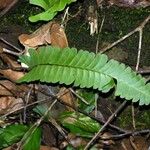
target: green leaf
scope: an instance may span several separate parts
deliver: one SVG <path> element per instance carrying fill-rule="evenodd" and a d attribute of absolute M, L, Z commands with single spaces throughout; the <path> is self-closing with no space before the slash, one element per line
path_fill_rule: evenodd
<path fill-rule="evenodd" d="M 77 101 L 78 99 L 78 106 L 80 110 L 84 110 L 85 112 L 89 113 L 94 109 L 96 105 L 95 101 L 97 101 L 98 95 L 98 94 L 90 90 L 80 89 L 76 91 L 78 95 L 79 94 L 88 104 L 84 104 L 86 103 L 84 102 L 78 98 Z"/>
<path fill-rule="evenodd" d="M 19 141 L 27 131 L 27 130 L 30 128 L 24 125 L 19 124 L 17 125 L 10 125 L 5 128 L 0 128 L 0 149 L 5 148 L 3 147 L 7 147 Z"/>
<path fill-rule="evenodd" d="M 45 11 L 41 13 L 34 16 L 30 16 L 29 19 L 32 22 L 36 22 L 40 20 L 48 21 L 53 19 L 56 14 L 60 11 L 64 10 L 65 7 L 71 3 L 77 1 L 75 0 L 30 0 L 30 3 L 36 5 L 37 5 L 43 8 Z"/>
<path fill-rule="evenodd" d="M 47 113 L 48 108 L 47 104 L 43 103 L 45 104 L 40 104 L 36 106 L 33 110 L 33 111 L 37 113 L 41 116 L 45 115 L 46 111 Z M 45 117 L 46 120 L 49 120 L 47 119 L 51 117 L 51 112 L 49 112 Z"/>
<path fill-rule="evenodd" d="M 41 139 L 41 128 L 37 128 L 33 131 L 32 135 L 31 133 L 29 137 L 28 135 L 28 138 L 26 140 L 24 145 L 23 146 L 23 150 L 39 150 L 40 149 Z"/>
<path fill-rule="evenodd" d="M 39 6 L 45 9 L 46 11 L 48 9 L 50 5 L 50 1 L 48 0 L 29 0 L 29 3 L 35 5 Z"/>
<path fill-rule="evenodd" d="M 86 51 L 81 50 L 77 52 L 77 49 L 73 48 L 67 48 L 63 49 L 54 47 L 47 46 L 39 48 L 38 52 L 34 50 L 29 50 L 30 56 L 21 56 L 19 60 L 29 66 L 30 72 L 26 74 L 23 78 L 18 81 L 23 83 L 24 81 L 28 82 L 40 80 L 41 82 L 56 83 L 64 84 L 69 85 L 73 83 L 75 87 L 76 86 L 80 86 L 82 88 L 90 88 L 97 89 L 103 92 L 107 92 L 111 89 L 116 86 L 115 95 L 127 100 L 131 100 L 136 103 L 139 100 L 141 106 L 142 105 L 146 104 L 146 105 L 150 104 L 150 83 L 146 84 L 146 80 L 139 75 L 132 71 L 130 67 L 127 67 L 122 63 L 117 62 L 119 61 L 111 60 L 109 62 L 107 56 L 103 54 L 99 54 L 95 55 L 94 53 L 90 53 Z M 115 85 L 114 78 L 117 82 Z"/>
<path fill-rule="evenodd" d="M 99 131 L 100 127 L 101 127 L 99 123 L 94 120 L 93 120 L 89 117 L 79 113 L 73 112 L 63 112 L 60 116 L 60 121 L 62 125 L 70 130 L 70 132 L 71 132 L 79 136 L 90 138 L 91 137 L 97 132 Z"/>

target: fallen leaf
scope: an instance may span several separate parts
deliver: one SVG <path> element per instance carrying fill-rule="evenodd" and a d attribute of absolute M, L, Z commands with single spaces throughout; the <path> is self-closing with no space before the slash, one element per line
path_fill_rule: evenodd
<path fill-rule="evenodd" d="M 5 95 L 4 97 L 0 97 L 0 115 L 3 115 L 13 111 L 19 110 L 18 109 L 23 106 L 23 100 L 21 98 L 17 98 L 8 96 L 6 97 Z"/>
<path fill-rule="evenodd" d="M 23 72 L 16 71 L 10 70 L 12 69 L 8 69 L 2 70 L 1 68 L 0 72 L 3 76 L 11 80 L 12 81 L 16 81 L 25 75 L 24 74 Z"/>
<path fill-rule="evenodd" d="M 14 91 L 17 89 L 15 83 L 14 85 L 11 81 L 5 80 L 1 80 L 0 83 L 0 96 L 13 96 Z"/>
<path fill-rule="evenodd" d="M 19 85 L 12 82 L 8 80 L 1 80 L 0 83 L 0 96 L 9 96 L 20 97 L 24 97 L 25 92 L 28 92 L 32 85 L 25 85 L 23 84 Z M 35 88 L 37 88 L 36 86 Z"/>
<path fill-rule="evenodd" d="M 66 88 L 60 88 L 60 90 L 58 94 L 57 95 L 62 101 L 70 105 L 70 106 L 74 106 L 75 105 L 74 100 L 74 98 L 70 90 Z M 68 107 L 66 108 L 70 111 L 75 111 L 70 107 Z"/>
<path fill-rule="evenodd" d="M 53 46 L 57 46 L 61 48 L 63 48 L 68 47 L 68 43 L 66 35 L 63 28 L 58 24 L 52 24 L 51 31 L 50 29 L 51 44 Z"/>
<path fill-rule="evenodd" d="M 58 23 L 54 22 L 50 22 L 46 24 L 37 29 L 36 31 L 29 35 L 27 34 L 22 34 L 19 36 L 19 40 L 21 44 L 28 48 L 30 47 L 35 48 L 38 46 L 47 44 L 51 44 L 51 45 L 60 47 L 64 48 L 62 47 L 66 47 L 68 46 L 68 42 L 64 31 L 62 27 Z"/>
<path fill-rule="evenodd" d="M 0 55 L 1 59 L 9 66 L 13 68 L 18 68 L 22 66 L 15 60 L 14 60 L 12 56 L 7 55 L 3 53 L 1 54 Z"/>

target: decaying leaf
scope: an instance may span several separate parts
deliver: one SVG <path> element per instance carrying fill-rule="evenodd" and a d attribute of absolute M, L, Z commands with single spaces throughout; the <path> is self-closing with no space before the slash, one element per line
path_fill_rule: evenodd
<path fill-rule="evenodd" d="M 0 83 L 0 96 L 11 96 L 20 97 L 24 96 L 24 93 L 30 90 L 28 89 L 32 87 L 26 85 L 20 84 L 22 85 L 17 85 L 14 83 L 8 80 L 1 80 Z"/>
<path fill-rule="evenodd" d="M 0 115 L 6 114 L 6 113 L 17 110 L 18 109 L 23 106 L 23 100 L 21 98 L 17 98 L 9 96 L 3 96 L 5 97 L 0 97 Z"/>
<path fill-rule="evenodd" d="M 22 72 L 16 71 L 10 70 L 12 69 L 8 69 L 2 70 L 1 68 L 0 72 L 3 76 L 11 80 L 11 81 L 15 81 L 19 79 L 24 76 L 24 73 Z"/>
<path fill-rule="evenodd" d="M 34 32 L 33 33 L 29 35 L 27 34 L 23 34 L 19 36 L 19 39 L 20 43 L 26 47 L 30 47 L 35 48 L 38 46 L 47 44 L 51 44 L 51 45 L 60 47 L 64 48 L 62 47 L 66 47 L 68 46 L 68 42 L 64 31 L 62 27 L 58 23 L 54 22 L 50 22 L 42 26 Z"/>
<path fill-rule="evenodd" d="M 2 53 L 1 52 L 0 56 L 3 61 L 9 66 L 13 68 L 18 68 L 22 66 L 15 60 L 10 56 L 6 54 Z"/>
<path fill-rule="evenodd" d="M 75 105 L 74 100 L 74 98 L 70 90 L 65 88 L 61 88 L 58 94 L 57 94 L 59 98 L 59 95 L 61 95 L 60 98 L 62 101 L 70 105 L 70 106 L 74 106 Z M 73 111 L 74 111 L 71 107 L 67 107 L 68 110 Z"/>
<path fill-rule="evenodd" d="M 1 80 L 0 83 L 0 96 L 13 96 L 13 93 L 16 89 L 16 85 L 11 82 L 12 81 L 5 80 Z"/>
<path fill-rule="evenodd" d="M 59 24 L 55 23 L 56 24 L 53 24 L 50 31 L 51 43 L 52 46 L 57 46 L 61 48 L 63 48 L 68 47 L 68 43 L 66 35 L 64 31 L 63 26 L 62 28 Z"/>

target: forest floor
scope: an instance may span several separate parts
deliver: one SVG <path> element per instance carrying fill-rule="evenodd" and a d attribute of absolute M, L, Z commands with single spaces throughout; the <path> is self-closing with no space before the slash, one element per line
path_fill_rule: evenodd
<path fill-rule="evenodd" d="M 99 52 L 106 46 L 116 41 L 133 30 L 143 22 L 146 17 L 150 14 L 150 8 L 140 9 L 136 9 L 112 7 L 102 10 L 98 10 L 98 19 L 99 27 L 104 19 L 104 23 L 101 32 L 92 36 L 90 34 L 90 28 L 84 11 L 76 15 L 74 15 L 78 10 L 80 5 L 82 10 L 84 8 L 80 2 L 70 7 L 70 12 L 74 17 L 67 21 L 65 25 L 65 31 L 69 45 L 69 47 L 74 47 L 78 49 L 87 50 L 94 53 Z M 109 124 L 91 149 L 129 150 L 147 150 L 150 146 L 150 139 L 149 135 L 150 131 L 150 106 L 145 106 L 141 107 L 136 103 L 132 105 L 132 103 L 128 102 L 111 123 L 112 127 Z M 40 113 L 34 110 L 37 106 L 35 102 L 44 100 L 50 97 L 45 94 L 33 90 L 34 88 L 25 84 L 19 85 L 15 83 L 13 72 L 9 73 L 5 73 L 1 70 L 7 69 L 13 64 L 18 63 L 18 58 L 1 52 L 0 56 L 1 58 L 0 62 L 1 66 L 0 72 L 1 74 L 0 87 L 1 91 L 0 113 L 1 117 L 4 118 L 1 128 L 14 124 L 19 123 L 27 125 L 31 125 L 39 119 Z M 89 138 L 84 138 L 86 132 L 81 137 L 72 133 L 68 129 L 63 127 L 63 123 L 59 120 L 60 116 L 58 115 L 66 110 L 74 112 L 73 108 L 68 108 L 65 104 L 67 100 L 63 103 L 58 102 L 51 111 L 53 121 L 42 121 L 41 125 L 42 131 L 42 145 L 46 145 L 48 147 L 41 147 L 41 150 L 51 149 L 69 149 L 83 149 L 81 145 L 85 146 L 88 142 Z M 30 6 L 25 0 L 22 5 L 18 4 L 16 7 L 1 18 L 0 27 L 0 47 L 14 51 L 13 47 L 8 45 L 11 44 L 22 50 L 25 48 L 19 43 L 18 39 L 19 35 L 26 33 L 32 33 L 44 23 L 30 23 L 28 19 L 30 14 L 38 12 L 38 9 Z M 98 93 L 98 91 L 93 91 L 92 93 L 87 96 L 91 97 L 91 107 L 87 109 L 93 110 L 88 115 L 93 117 L 92 119 L 96 120 L 100 123 L 104 124 L 123 102 L 121 98 L 117 98 L 113 96 L 114 90 L 106 94 Z M 134 70 L 135 70 L 137 63 L 139 40 L 138 32 L 128 38 L 107 51 L 104 53 L 111 59 L 117 60 L 129 66 Z M 143 33 L 143 37 L 141 55 L 140 59 L 139 70 L 150 70 L 150 24 L 148 23 L 144 28 Z M 60 90 L 56 84 L 39 84 L 35 85 L 42 91 L 48 94 L 50 94 L 49 90 L 56 94 Z M 15 104 L 20 102 L 16 96 L 24 93 L 28 94 L 31 92 L 31 99 L 27 104 L 26 102 L 12 109 L 11 101 L 16 101 Z M 33 106 L 17 111 L 23 105 L 31 104 L 35 103 Z M 51 102 L 47 102 L 45 109 L 54 102 L 51 97 Z M 60 22 L 62 14 L 57 17 L 56 21 Z M 149 79 L 149 74 L 142 74 L 145 78 Z M 84 89 L 86 93 L 91 93 L 91 89 Z M 97 97 L 97 103 L 92 101 L 96 95 Z M 67 141 L 63 134 L 64 131 L 67 136 Z M 15 144 L 10 142 L 6 147 Z M 85 130 L 86 126 L 83 125 L 81 129 Z M 73 100 L 70 96 L 66 95 L 67 98 Z M 76 107 L 77 100 L 76 100 L 73 107 Z M 71 93 L 75 100 L 76 95 Z M 86 107 L 80 106 L 82 110 Z M 2 85 L 7 86 L 6 90 Z M 7 88 L 12 90 L 7 92 Z M 80 89 L 76 88 L 74 90 L 78 91 Z M 11 94 L 15 94 L 15 99 Z M 80 91 L 82 95 L 86 97 L 82 92 Z M 95 49 L 97 45 L 99 49 Z M 69 145 L 73 145 L 73 148 Z"/>

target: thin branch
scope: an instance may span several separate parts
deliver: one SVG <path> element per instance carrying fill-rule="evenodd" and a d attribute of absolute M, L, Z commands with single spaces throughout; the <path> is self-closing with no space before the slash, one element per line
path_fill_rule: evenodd
<path fill-rule="evenodd" d="M 30 87 L 29 91 L 28 91 L 26 96 L 25 97 L 25 102 L 23 114 L 23 121 L 25 124 L 26 120 L 26 113 L 27 107 L 26 107 L 29 101 L 31 93 L 33 89 L 33 87 Z"/>
<path fill-rule="evenodd" d="M 71 88 L 68 89 L 78 98 L 87 105 L 89 105 L 89 103 L 82 97 L 78 94 Z"/>
<path fill-rule="evenodd" d="M 141 51 L 142 47 L 142 40 L 143 30 L 141 28 L 139 31 L 139 42 L 138 51 L 137 60 L 136 67 L 136 71 L 138 71 L 140 62 Z"/>
<path fill-rule="evenodd" d="M 0 12 L 0 18 L 8 12 L 18 1 L 19 0 L 14 0 L 8 5 L 7 6 L 5 9 Z M 5 2 L 4 1 L 4 3 L 5 3 Z M 7 5 L 7 2 L 6 3 Z"/>
<path fill-rule="evenodd" d="M 106 137 L 100 136 L 100 139 L 105 140 L 111 140 L 124 138 L 130 136 L 136 136 L 144 134 L 149 134 L 150 133 L 150 129 L 143 129 L 145 130 L 133 131 L 128 132 L 121 134 L 116 135 L 112 135 L 108 137 Z"/>
<path fill-rule="evenodd" d="M 108 119 L 105 123 L 95 135 L 88 143 L 84 149 L 85 150 L 86 150 L 90 147 L 93 142 L 95 142 L 95 141 L 99 136 L 100 134 L 108 125 L 116 116 L 117 118 L 118 113 L 124 108 L 127 102 L 125 100 L 118 108 Z"/>
<path fill-rule="evenodd" d="M 62 28 L 65 21 L 65 19 L 66 19 L 68 15 L 69 7 L 67 7 L 65 11 L 65 13 L 62 19 L 61 24 L 61 26 Z"/>
<path fill-rule="evenodd" d="M 76 108 L 76 107 L 65 102 L 61 100 L 58 96 L 46 93 L 45 91 L 40 91 L 42 90 L 34 89 L 37 91 L 47 96 L 49 96 L 53 98 L 53 99 L 57 99 L 60 103 L 69 107 L 70 107 L 76 111 L 81 113 L 95 120 L 101 124 L 105 124 L 106 123 L 102 120 L 98 118 L 93 115 L 88 113 Z M 111 124 L 108 124 L 108 128 L 109 126 L 110 128 L 120 132 L 123 133 L 129 132 L 128 131 L 123 129 Z M 30 107 L 35 105 L 39 103 L 43 103 L 47 102 L 50 98 L 46 99 L 40 101 L 37 101 L 27 105 L 26 107 Z M 23 109 L 25 108 L 23 107 L 21 107 L 16 110 L 10 112 L 0 117 L 0 118 L 4 118 L 14 113 Z"/>
<path fill-rule="evenodd" d="M 102 28 L 104 24 L 105 18 L 105 14 L 104 16 L 101 23 L 98 33 L 98 35 L 96 45 L 96 55 L 98 53 L 99 45 L 100 36 L 102 29 Z"/>
<path fill-rule="evenodd" d="M 123 41 L 127 38 L 134 34 L 134 33 L 139 32 L 140 32 L 140 30 L 144 28 L 144 27 L 150 19 L 150 14 L 139 26 L 132 31 L 121 38 L 113 43 L 100 50 L 101 53 L 104 53 L 105 52 L 119 43 Z"/>
<path fill-rule="evenodd" d="M 142 74 L 150 74 L 150 70 L 138 70 L 137 73 Z"/>
<path fill-rule="evenodd" d="M 28 137 L 34 133 L 37 128 L 45 118 L 45 116 L 47 116 L 50 111 L 57 101 L 57 99 L 55 99 L 55 100 L 49 107 L 42 117 L 36 121 L 32 127 L 27 131 L 19 143 L 19 145 L 17 149 L 18 150 L 20 150 L 21 146 L 22 148 L 23 146 L 24 145 L 26 140 L 27 140 L 27 136 Z"/>
<path fill-rule="evenodd" d="M 0 37 L 0 40 L 9 46 L 20 52 L 22 52 L 22 50 L 21 50 L 15 46 L 4 39 L 5 38 Z"/>
<path fill-rule="evenodd" d="M 16 56 L 19 56 L 23 54 L 24 52 L 24 51 L 17 53 L 19 52 L 15 52 L 11 50 L 9 50 L 5 48 L 3 48 L 3 52 Z"/>

